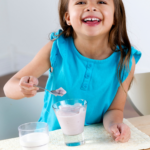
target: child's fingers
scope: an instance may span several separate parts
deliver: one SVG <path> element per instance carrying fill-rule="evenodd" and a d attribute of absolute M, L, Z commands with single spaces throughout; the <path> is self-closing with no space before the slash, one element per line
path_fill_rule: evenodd
<path fill-rule="evenodd" d="M 121 136 L 127 135 L 130 134 L 130 129 L 126 124 L 122 123 L 123 124 L 119 125 L 118 126 L 121 132 Z"/>
<path fill-rule="evenodd" d="M 130 129 L 127 125 L 122 123 L 123 124 L 119 124 L 118 126 L 121 132 L 121 135 L 115 139 L 116 141 L 125 142 L 129 140 L 131 135 Z"/>
<path fill-rule="evenodd" d="M 33 84 L 38 85 L 38 79 L 32 76 L 30 76 L 29 80 L 29 84 L 35 85 Z"/>
<path fill-rule="evenodd" d="M 28 76 L 23 77 L 21 78 L 19 83 L 21 84 L 25 83 L 23 84 L 28 84 L 29 78 L 31 77 Z"/>
<path fill-rule="evenodd" d="M 113 136 L 113 137 L 115 141 L 126 142 L 130 139 L 131 134 L 130 129 L 126 124 L 122 123 L 118 124 L 114 124 L 114 125 L 110 127 L 110 131 Z"/>
<path fill-rule="evenodd" d="M 28 80 L 31 78 L 27 76 L 26 77 L 22 77 L 19 84 L 20 88 L 20 90 L 25 97 L 30 97 L 34 96 L 37 92 L 38 89 L 39 91 L 39 88 L 33 86 L 33 84 L 28 83 Z"/>
<path fill-rule="evenodd" d="M 39 90 L 39 88 L 33 86 L 33 84 L 37 85 L 38 83 L 38 79 L 34 77 L 30 76 L 31 77 L 28 76 L 24 76 L 26 77 L 22 77 L 20 80 L 19 84 L 20 88 L 22 88 L 28 90 Z"/>
<path fill-rule="evenodd" d="M 120 132 L 118 128 L 116 127 L 118 126 L 113 126 L 111 129 L 112 133 L 115 137 L 120 136 Z"/>
<path fill-rule="evenodd" d="M 115 141 L 119 141 L 123 143 L 126 142 L 128 142 L 131 136 L 131 135 L 126 136 L 128 137 L 122 137 L 120 136 L 115 139 Z"/>
<path fill-rule="evenodd" d="M 27 89 L 33 86 L 33 85 L 28 83 L 29 77 L 22 77 L 20 80 L 19 84 L 20 88 L 23 88 L 29 90 Z"/>
<path fill-rule="evenodd" d="M 31 86 L 29 83 L 20 82 L 22 83 L 19 83 L 20 88 L 22 88 L 28 90 L 32 90 L 34 88 L 32 84 Z"/>
<path fill-rule="evenodd" d="M 131 134 L 129 134 L 127 138 L 126 137 L 125 142 L 128 142 L 131 137 Z"/>
<path fill-rule="evenodd" d="M 39 88 L 37 87 L 33 87 L 35 86 L 28 84 L 30 83 L 21 83 L 19 84 L 20 88 L 20 89 L 24 89 L 28 91 L 35 90 L 39 90 Z"/>
<path fill-rule="evenodd" d="M 25 94 L 33 94 L 38 91 L 36 90 L 38 89 L 29 90 L 23 89 L 25 88 L 20 88 L 20 91 Z"/>
<path fill-rule="evenodd" d="M 131 135 L 130 133 L 126 133 L 125 135 L 121 135 L 120 139 L 118 140 L 121 142 L 126 142 L 130 139 Z"/>
<path fill-rule="evenodd" d="M 21 92 L 22 92 L 24 96 L 29 97 L 36 95 L 37 91 L 35 90 L 29 91 L 22 89 L 21 88 Z"/>

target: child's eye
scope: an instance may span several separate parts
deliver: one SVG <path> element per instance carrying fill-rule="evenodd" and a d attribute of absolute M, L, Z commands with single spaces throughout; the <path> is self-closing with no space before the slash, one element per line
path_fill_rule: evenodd
<path fill-rule="evenodd" d="M 85 4 L 85 2 L 79 2 L 76 4 Z"/>
<path fill-rule="evenodd" d="M 99 1 L 98 3 L 103 4 L 107 4 L 103 1 Z"/>

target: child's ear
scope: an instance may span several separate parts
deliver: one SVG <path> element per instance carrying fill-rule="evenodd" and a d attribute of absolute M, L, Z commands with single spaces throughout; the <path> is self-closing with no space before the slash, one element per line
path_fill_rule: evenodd
<path fill-rule="evenodd" d="M 67 24 L 70 25 L 71 25 L 70 19 L 70 15 L 69 12 L 66 12 L 64 17 Z"/>

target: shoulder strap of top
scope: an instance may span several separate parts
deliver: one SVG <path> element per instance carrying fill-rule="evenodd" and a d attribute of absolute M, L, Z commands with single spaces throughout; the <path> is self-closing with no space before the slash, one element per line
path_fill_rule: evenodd
<path fill-rule="evenodd" d="M 131 47 L 131 53 L 130 60 L 132 64 L 132 57 L 134 56 L 136 64 L 137 64 L 140 59 L 142 55 L 142 53 L 134 48 L 135 47 Z M 131 63 L 131 65 L 130 68 L 132 65 Z"/>
<path fill-rule="evenodd" d="M 124 82 L 128 76 L 131 70 L 132 66 L 132 59 L 134 56 L 135 60 L 136 65 L 137 64 L 141 57 L 142 53 L 134 48 L 135 47 L 131 47 L 131 53 L 129 63 L 129 67 L 126 71 L 125 67 L 122 72 L 122 82 Z"/>
<path fill-rule="evenodd" d="M 55 36 L 58 35 L 63 31 L 60 29 L 56 32 L 52 32 L 50 35 L 50 40 L 53 40 L 54 41 L 51 49 L 50 59 L 51 67 L 54 68 L 57 58 L 59 52 L 58 41 L 60 37 Z"/>
<path fill-rule="evenodd" d="M 55 40 L 59 37 L 56 36 L 58 35 L 63 31 L 60 29 L 56 32 L 52 32 L 50 35 L 50 40 Z"/>
<path fill-rule="evenodd" d="M 56 32 L 52 32 L 50 35 L 50 39 L 54 41 L 52 47 L 50 57 L 51 66 L 54 67 L 57 60 L 58 56 L 62 58 L 63 59 L 65 59 L 68 47 L 69 40 L 68 39 L 70 38 L 65 38 L 64 35 L 65 34 L 61 34 L 58 38 L 57 34 L 58 36 L 61 32 L 62 33 L 62 29 L 60 29 Z"/>

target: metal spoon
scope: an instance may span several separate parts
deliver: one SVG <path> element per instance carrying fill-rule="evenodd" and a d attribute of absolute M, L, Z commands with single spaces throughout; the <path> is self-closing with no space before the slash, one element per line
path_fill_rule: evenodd
<path fill-rule="evenodd" d="M 58 90 L 49 91 L 49 90 L 39 86 L 35 85 L 32 86 L 37 87 L 39 88 L 47 91 L 52 94 L 56 96 L 62 96 L 67 93 L 66 92 L 63 88 L 56 89 Z"/>

